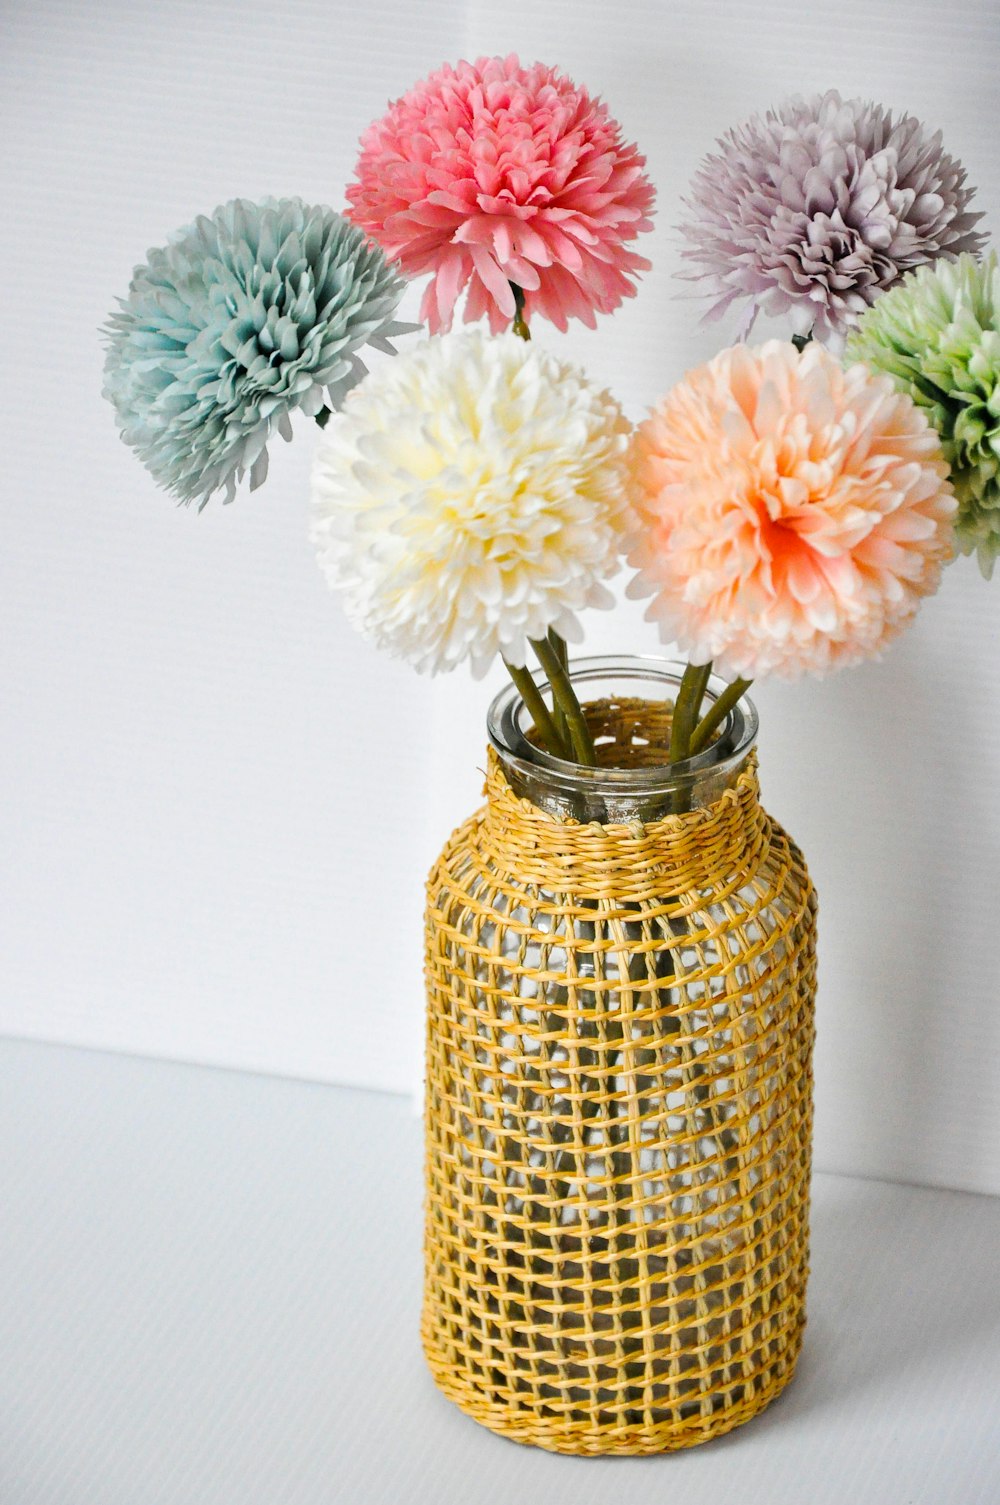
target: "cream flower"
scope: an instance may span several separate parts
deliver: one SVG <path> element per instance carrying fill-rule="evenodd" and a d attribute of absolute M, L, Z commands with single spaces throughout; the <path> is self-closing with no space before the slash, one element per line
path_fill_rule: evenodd
<path fill-rule="evenodd" d="M 696 664 L 713 660 L 722 672 L 750 679 L 770 672 L 786 678 L 825 672 L 875 656 L 912 619 L 921 598 L 938 588 L 942 564 L 952 556 L 954 500 L 937 436 L 913 401 L 859 364 L 845 371 L 831 354 L 814 343 L 800 355 L 791 343 L 772 341 L 757 348 L 739 346 L 726 350 L 680 382 L 636 432 L 631 451 L 633 499 L 642 518 L 629 559 L 639 572 L 628 593 L 655 595 L 648 613 Z"/>
<path fill-rule="evenodd" d="M 544 637 L 550 626 L 574 642 L 581 636 L 576 614 L 585 607 L 614 604 L 602 582 L 615 572 L 630 514 L 625 500 L 624 461 L 629 426 L 612 396 L 593 387 L 581 372 L 511 334 L 491 338 L 478 331 L 434 338 L 381 367 L 356 389 L 324 430 L 313 468 L 311 537 L 330 585 L 342 591 L 348 619 L 376 643 L 427 672 L 449 670 L 467 658 L 480 676 L 500 652 L 514 665 L 525 664 L 529 639 Z"/>

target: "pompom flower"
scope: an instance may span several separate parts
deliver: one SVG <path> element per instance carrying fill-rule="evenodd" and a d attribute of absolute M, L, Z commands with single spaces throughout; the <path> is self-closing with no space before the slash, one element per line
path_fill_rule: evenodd
<path fill-rule="evenodd" d="M 845 371 L 831 354 L 813 343 L 801 356 L 790 342 L 772 340 L 760 347 L 731 347 L 681 381 L 637 430 L 630 453 L 632 498 L 641 519 L 629 560 L 639 572 L 629 594 L 655 594 L 648 613 L 696 664 L 714 660 L 720 671 L 749 679 L 771 673 L 787 678 L 824 672 L 873 657 L 912 619 L 921 598 L 933 592 L 952 549 L 954 501 L 938 439 L 922 410 L 860 364 Z"/>
<path fill-rule="evenodd" d="M 471 321 L 487 316 L 494 332 L 508 326 L 516 313 L 512 283 L 523 289 L 526 318 L 536 312 L 564 331 L 571 317 L 594 327 L 596 312 L 610 312 L 635 291 L 632 278 L 650 265 L 627 244 L 651 226 L 649 216 L 654 194 L 636 146 L 623 142 L 621 128 L 602 103 L 555 70 L 539 64 L 524 68 L 514 55 L 442 67 L 403 96 L 362 136 L 356 181 L 348 188 L 349 214 L 411 277 L 433 273 L 420 313 L 433 332 L 450 328 L 458 296 L 468 287 L 464 318 Z"/>
<path fill-rule="evenodd" d="M 959 504 L 956 520 L 957 541 L 965 554 L 976 552 L 983 576 L 990 578 L 1000 547 L 1000 266 L 994 253 L 984 264 L 965 254 L 956 262 L 918 269 L 878 302 L 848 341 L 846 355 L 886 374 L 924 410 L 940 436 Z"/>
<path fill-rule="evenodd" d="M 229 502 L 246 470 L 254 489 L 267 475 L 267 443 L 276 430 L 290 440 L 292 410 L 315 416 L 327 400 L 336 407 L 347 388 L 365 372 L 356 352 L 366 343 L 391 351 L 386 338 L 414 327 L 393 321 L 405 284 L 376 245 L 330 208 L 307 206 L 297 199 L 255 203 L 235 199 L 176 234 L 167 246 L 147 252 L 147 262 L 135 269 L 128 293 L 108 321 L 104 394 L 115 406 L 120 433 L 161 485 L 185 502 L 206 500 L 222 487 Z"/>
<path fill-rule="evenodd" d="M 324 429 L 312 473 L 312 538 L 329 584 L 342 591 L 349 620 L 379 645 L 424 671 L 449 670 L 467 658 L 480 676 L 499 652 L 517 667 L 526 662 L 527 640 L 543 638 L 550 627 L 576 642 L 581 635 L 576 615 L 582 608 L 614 604 L 602 581 L 615 572 L 628 517 L 624 484 L 624 460 L 629 426 L 612 396 L 591 386 L 581 372 L 511 334 L 494 339 L 478 331 L 436 337 L 384 365 L 348 396 L 342 411 Z"/>
<path fill-rule="evenodd" d="M 706 318 L 717 318 L 733 304 L 744 304 L 739 337 L 747 336 L 759 311 L 788 317 L 794 334 L 810 334 L 837 349 L 862 312 L 907 270 L 939 258 L 979 249 L 985 239 L 972 228 L 982 216 L 968 211 L 972 193 L 961 165 L 942 150 L 940 133 L 931 134 L 911 115 L 894 118 L 881 106 L 829 92 L 807 100 L 795 97 L 764 117 L 756 116 L 718 141 L 719 152 L 707 157 L 692 182 L 688 222 L 680 227 L 689 244 L 682 254 L 699 269 L 689 275 L 715 301 Z"/>

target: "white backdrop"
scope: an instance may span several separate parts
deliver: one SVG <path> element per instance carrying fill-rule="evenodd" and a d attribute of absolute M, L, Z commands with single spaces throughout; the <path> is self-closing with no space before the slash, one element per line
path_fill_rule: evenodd
<path fill-rule="evenodd" d="M 659 193 L 658 228 L 643 247 L 655 262 L 636 299 L 592 334 L 535 331 L 617 390 L 633 417 L 726 336 L 697 326 L 699 306 L 677 298 L 679 196 L 716 134 L 789 93 L 835 87 L 922 115 L 965 163 L 995 233 L 1000 187 L 994 125 L 1000 13 L 997 3 L 845 0 L 821 11 L 777 0 L 608 4 L 606 0 L 377 0 L 366 9 L 343 0 L 174 0 L 169 7 L 143 0 L 6 0 L 0 79 L 4 203 L 3 518 L 0 587 L 3 717 L 0 1032 L 401 1090 L 420 1077 L 422 875 L 439 843 L 479 798 L 485 702 L 498 681 L 423 681 L 353 637 L 318 573 L 304 535 L 311 425 L 275 454 L 266 487 L 200 514 L 173 507 L 118 439 L 102 398 L 98 328 L 147 246 L 233 194 L 294 193 L 341 207 L 359 132 L 396 95 L 442 60 L 508 49 L 558 64 L 602 95 L 646 153 Z M 1000 670 L 995 649 L 1000 593 L 963 560 L 886 662 L 828 682 L 759 688 L 764 798 L 806 849 L 821 895 L 817 1158 L 822 1168 L 1000 1192 L 1000 988 L 993 959 L 1000 864 Z M 634 610 L 591 620 L 588 648 L 657 651 L 655 635 Z"/>

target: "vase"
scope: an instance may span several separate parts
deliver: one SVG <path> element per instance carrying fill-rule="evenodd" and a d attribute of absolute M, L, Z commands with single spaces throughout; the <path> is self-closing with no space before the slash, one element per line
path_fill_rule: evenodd
<path fill-rule="evenodd" d="M 490 707 L 486 805 L 454 833 L 429 875 L 426 933 L 427 1024 L 424 1350 L 437 1386 L 471 1418 L 512 1439 L 563 1453 L 657 1453 L 704 1442 L 752 1418 L 789 1383 L 802 1340 L 807 1272 L 816 902 L 802 855 L 759 803 L 754 705 L 744 697 L 727 715 L 714 742 L 695 758 L 667 767 L 670 717 L 682 667 L 656 659 L 578 660 L 571 675 L 596 747 L 597 768 L 565 762 L 538 746 L 522 700 L 510 687 Z M 725 686 L 712 676 L 709 699 Z"/>

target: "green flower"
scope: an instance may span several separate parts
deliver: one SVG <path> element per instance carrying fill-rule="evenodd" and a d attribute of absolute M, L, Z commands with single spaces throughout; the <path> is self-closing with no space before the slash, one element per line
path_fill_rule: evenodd
<path fill-rule="evenodd" d="M 965 554 L 976 552 L 982 574 L 990 579 L 1000 547 L 1000 267 L 995 253 L 982 263 L 966 253 L 953 262 L 941 261 L 914 271 L 876 301 L 847 341 L 846 356 L 885 373 L 924 410 L 939 434 L 960 508 L 955 520 L 959 545 Z"/>

